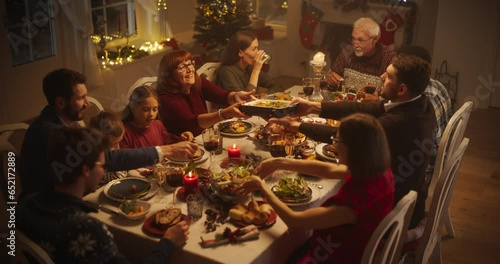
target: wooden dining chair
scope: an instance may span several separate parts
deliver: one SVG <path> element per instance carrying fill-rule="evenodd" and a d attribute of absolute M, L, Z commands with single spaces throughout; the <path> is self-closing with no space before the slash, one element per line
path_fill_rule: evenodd
<path fill-rule="evenodd" d="M 416 201 L 417 196 L 417 192 L 411 191 L 403 197 L 391 211 L 379 224 L 373 233 L 364 251 L 361 263 L 371 264 L 372 263 L 395 263 L 399 259 L 402 247 L 411 218 Z"/>
<path fill-rule="evenodd" d="M 418 240 L 405 244 L 403 248 L 403 257 L 404 263 L 418 263 L 425 264 L 429 262 L 434 263 L 441 263 L 441 254 L 440 249 L 441 233 L 444 217 L 450 202 L 463 155 L 469 143 L 469 138 L 463 138 L 456 150 L 449 156 L 449 162 L 446 162 L 439 179 L 434 190 L 430 209 L 428 214 L 424 232 L 422 237 Z M 414 257 L 414 259 L 407 261 L 406 256 Z"/>
<path fill-rule="evenodd" d="M 85 110 L 83 118 L 81 121 L 78 121 L 80 127 L 87 127 L 89 123 L 91 118 L 97 115 L 101 112 L 105 110 L 104 109 L 101 103 L 96 99 L 92 97 L 88 96 L 87 97 L 89 104 L 88 108 Z"/>
<path fill-rule="evenodd" d="M 29 127 L 29 125 L 25 123 L 14 123 L 12 124 L 1 125 L 0 128 L 0 139 L 2 139 L 12 144 L 17 151 L 20 152 L 20 151 L 24 137 Z"/>
<path fill-rule="evenodd" d="M 155 76 L 151 76 L 153 77 L 142 77 L 137 80 L 129 89 L 127 93 L 126 99 L 128 104 L 128 100 L 133 91 L 138 87 L 145 85 L 155 85 L 157 82 L 157 77 Z"/>
<path fill-rule="evenodd" d="M 23 263 L 21 264 L 37 263 L 52 264 L 54 263 L 45 250 L 22 233 L 20 230 L 16 229 L 16 249 L 19 252 L 16 252 L 16 256 L 13 263 Z"/>
<path fill-rule="evenodd" d="M 216 83 L 217 79 L 218 71 L 220 67 L 220 62 L 208 62 L 203 65 L 196 71 L 199 76 L 208 80 L 213 83 Z M 215 111 L 215 107 L 212 103 L 207 101 L 206 103 L 207 105 L 207 109 L 208 113 Z"/>
<path fill-rule="evenodd" d="M 460 109 L 456 111 L 448 123 L 444 131 L 439 145 L 437 151 L 435 166 L 433 174 L 431 179 L 428 193 L 432 194 L 439 179 L 446 163 L 451 161 L 452 154 L 456 151 L 463 139 L 465 131 L 473 106 L 473 102 L 469 101 L 463 104 Z M 444 211 L 444 219 L 443 219 L 448 235 L 452 237 L 456 237 L 451 220 L 448 208 Z"/>

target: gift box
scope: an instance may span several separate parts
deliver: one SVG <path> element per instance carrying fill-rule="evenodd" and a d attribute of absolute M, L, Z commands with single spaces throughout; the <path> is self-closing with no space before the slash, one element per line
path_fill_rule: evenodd
<path fill-rule="evenodd" d="M 228 236 L 224 238 L 222 233 L 212 233 L 206 234 L 201 236 L 202 244 L 203 247 L 212 247 L 225 244 L 232 243 L 237 243 L 249 240 L 258 239 L 260 232 L 258 228 L 254 225 L 249 225 L 242 228 L 238 228 L 232 231 Z"/>
<path fill-rule="evenodd" d="M 265 19 L 263 18 L 256 17 L 252 17 L 251 19 L 252 27 L 253 29 L 258 30 L 265 27 Z"/>

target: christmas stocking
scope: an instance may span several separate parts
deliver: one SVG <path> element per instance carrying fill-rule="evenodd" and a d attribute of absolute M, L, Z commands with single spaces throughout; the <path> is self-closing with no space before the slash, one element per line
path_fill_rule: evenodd
<path fill-rule="evenodd" d="M 313 39 L 313 35 L 317 24 L 323 15 L 323 12 L 318 9 L 311 4 L 304 1 L 302 3 L 302 18 L 300 23 L 299 32 L 301 42 L 304 47 L 308 49 L 312 48 Z"/>
<path fill-rule="evenodd" d="M 394 45 L 394 37 L 395 33 L 400 27 L 404 25 L 404 20 L 399 14 L 395 13 L 389 12 L 387 16 L 382 22 L 380 25 L 381 35 L 379 42 L 385 45 L 390 46 Z"/>

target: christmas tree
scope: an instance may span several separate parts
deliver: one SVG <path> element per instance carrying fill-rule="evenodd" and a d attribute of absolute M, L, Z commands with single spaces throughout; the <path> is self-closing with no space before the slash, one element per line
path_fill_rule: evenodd
<path fill-rule="evenodd" d="M 194 24 L 194 33 L 193 37 L 195 41 L 204 47 L 209 51 L 225 46 L 229 38 L 236 32 L 240 30 L 249 30 L 251 25 L 250 17 L 249 17 L 252 12 L 252 6 L 250 0 L 197 0 L 199 6 L 196 8 L 197 14 Z"/>

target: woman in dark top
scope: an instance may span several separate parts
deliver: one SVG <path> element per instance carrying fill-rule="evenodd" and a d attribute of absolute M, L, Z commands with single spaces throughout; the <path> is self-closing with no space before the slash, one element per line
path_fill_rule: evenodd
<path fill-rule="evenodd" d="M 239 191 L 243 194 L 256 190 L 261 190 L 268 203 L 272 206 L 281 219 L 291 228 L 313 229 L 313 234 L 310 240 L 297 250 L 290 258 L 289 263 L 360 263 L 364 249 L 371 235 L 379 223 L 392 210 L 394 197 L 394 182 L 390 165 L 390 156 L 385 133 L 379 123 L 375 118 L 365 114 L 354 114 L 342 120 L 336 137 L 332 139 L 339 156 L 340 165 L 318 161 L 308 160 L 295 160 L 283 158 L 270 159 L 263 161 L 257 169 L 259 175 L 264 177 L 279 169 L 285 169 L 327 178 L 343 179 L 346 181 L 337 194 L 326 200 L 320 207 L 312 208 L 299 212 L 295 212 L 282 202 L 265 185 L 262 179 L 256 176 L 252 176 L 251 180 L 247 181 Z"/>
<path fill-rule="evenodd" d="M 204 78 L 200 78 L 196 73 L 195 68 L 195 63 L 190 53 L 184 50 L 177 50 L 168 53 L 162 59 L 159 66 L 158 81 L 158 86 L 157 90 L 160 104 L 160 115 L 164 125 L 168 131 L 176 135 L 180 135 L 183 131 L 191 131 L 194 136 L 200 135 L 202 130 L 209 127 L 222 120 L 234 117 L 247 117 L 238 108 L 243 102 L 253 99 L 254 91 L 248 92 L 229 92 L 217 86 Z M 229 105 L 229 107 L 224 108 L 212 113 L 208 113 L 206 104 L 206 100 L 221 105 Z"/>
<path fill-rule="evenodd" d="M 249 91 L 254 90 L 258 87 L 266 88 L 270 93 L 284 90 L 280 86 L 275 83 L 272 77 L 261 70 L 266 60 L 264 50 L 259 50 L 258 41 L 254 34 L 248 31 L 238 31 L 230 38 L 222 56 L 221 67 L 219 71 L 217 80 L 220 87 L 230 91 Z"/>

